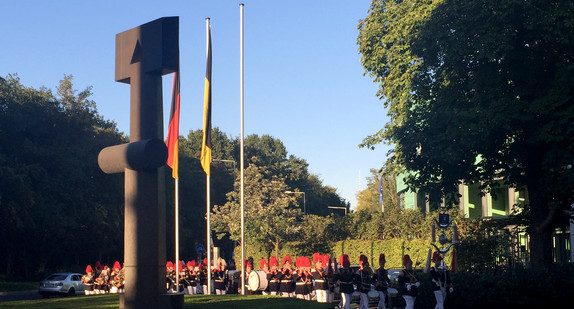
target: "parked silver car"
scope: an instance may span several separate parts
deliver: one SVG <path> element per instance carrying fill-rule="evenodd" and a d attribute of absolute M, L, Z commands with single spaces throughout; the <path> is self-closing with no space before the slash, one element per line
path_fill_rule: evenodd
<path fill-rule="evenodd" d="M 54 273 L 42 281 L 41 280 L 38 292 L 45 298 L 49 297 L 51 295 L 67 295 L 72 296 L 78 294 L 84 294 L 84 285 L 81 279 L 83 274 L 77 273 Z"/>

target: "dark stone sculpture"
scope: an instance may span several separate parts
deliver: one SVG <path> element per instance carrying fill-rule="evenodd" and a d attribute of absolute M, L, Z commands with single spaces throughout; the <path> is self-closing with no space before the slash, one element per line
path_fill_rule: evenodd
<path fill-rule="evenodd" d="M 116 35 L 116 81 L 130 84 L 130 144 L 107 147 L 100 152 L 98 160 L 101 169 L 107 173 L 125 172 L 125 219 L 124 244 L 125 294 L 120 295 L 120 308 L 183 308 L 183 295 L 166 295 L 165 272 L 166 251 L 165 238 L 166 233 L 165 188 L 163 173 L 167 155 L 167 149 L 163 141 L 162 75 L 177 71 L 179 67 L 179 17 L 168 17 L 158 19 Z"/>

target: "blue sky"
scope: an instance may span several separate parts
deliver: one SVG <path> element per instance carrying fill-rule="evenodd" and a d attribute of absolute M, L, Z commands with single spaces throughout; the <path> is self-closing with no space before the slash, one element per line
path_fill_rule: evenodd
<path fill-rule="evenodd" d="M 378 87 L 368 76 L 364 76 L 356 43 L 358 21 L 367 16 L 370 0 L 309 0 L 277 1 L 266 0 L 156 1 L 147 0 L 131 1 L 80 1 L 64 0 L 52 1 L 25 0 L 0 2 L 1 51 L 0 56 L 0 77 L 16 72 L 24 85 L 37 88 L 43 86 L 54 90 L 65 74 L 73 74 L 75 88 L 81 90 L 91 85 L 98 111 L 104 118 L 115 121 L 122 132 L 129 134 L 129 85 L 115 82 L 115 38 L 116 34 L 161 17 L 180 16 L 181 106 L 180 134 L 186 136 L 189 131 L 201 129 L 205 64 L 205 17 L 211 20 L 213 59 L 212 87 L 213 101 L 212 123 L 234 138 L 240 135 L 239 92 L 239 4 L 244 2 L 245 60 L 245 136 L 252 134 L 268 134 L 283 141 L 290 154 L 307 160 L 310 172 L 319 176 L 324 184 L 336 188 L 338 193 L 355 207 L 359 187 L 365 188 L 370 168 L 379 169 L 385 160 L 388 147 L 381 144 L 375 151 L 357 148 L 363 138 L 378 131 L 388 120 L 382 102 L 375 95 Z M 169 116 L 172 75 L 165 75 L 164 80 L 164 122 Z"/>

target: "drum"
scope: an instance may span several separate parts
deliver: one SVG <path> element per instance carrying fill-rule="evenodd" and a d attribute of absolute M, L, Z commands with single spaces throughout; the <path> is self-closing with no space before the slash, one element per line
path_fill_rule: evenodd
<path fill-rule="evenodd" d="M 394 296 L 398 295 L 398 290 L 393 288 L 387 288 L 387 292 L 389 296 Z"/>
<path fill-rule="evenodd" d="M 265 272 L 261 270 L 257 270 L 251 272 L 248 279 L 248 286 L 250 290 L 255 291 L 261 290 L 262 291 L 266 289 L 268 284 L 267 277 Z"/>

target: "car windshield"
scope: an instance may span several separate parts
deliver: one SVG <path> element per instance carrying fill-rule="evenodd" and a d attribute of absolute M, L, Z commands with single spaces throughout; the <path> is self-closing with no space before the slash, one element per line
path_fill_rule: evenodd
<path fill-rule="evenodd" d="M 66 279 L 67 275 L 59 274 L 54 274 L 45 279 L 47 281 L 61 281 Z"/>

